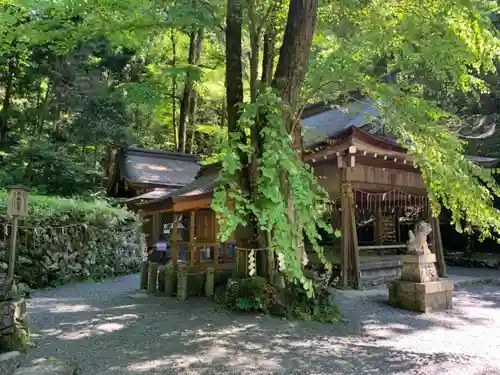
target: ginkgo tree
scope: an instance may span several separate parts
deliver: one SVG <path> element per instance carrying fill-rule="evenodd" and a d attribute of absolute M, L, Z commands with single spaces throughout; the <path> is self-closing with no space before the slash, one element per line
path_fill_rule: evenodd
<path fill-rule="evenodd" d="M 263 89 L 245 105 L 241 87 L 241 39 L 239 35 L 244 13 L 253 11 L 245 1 L 228 0 L 227 51 L 227 75 L 232 78 L 227 94 L 230 135 L 221 172 L 222 187 L 216 192 L 214 208 L 218 211 L 224 235 L 236 230 L 241 246 L 255 246 L 256 239 L 262 241 L 262 233 L 267 234 L 267 245 L 283 262 L 283 272 L 293 280 L 300 280 L 309 291 L 310 283 L 302 274 L 299 246 L 304 232 L 320 256 L 315 225 L 321 223 L 314 208 L 325 196 L 313 178 L 312 171 L 301 163 L 298 113 L 307 100 L 333 100 L 358 94 L 369 96 L 376 101 L 389 128 L 410 151 L 428 186 L 435 215 L 442 205 L 451 210 L 454 223 L 458 226 L 463 216 L 485 236 L 494 236 L 500 232 L 500 216 L 491 201 L 500 191 L 490 171 L 482 169 L 464 158 L 463 143 L 453 125 L 454 114 L 447 112 L 425 94 L 430 82 L 437 82 L 444 93 L 450 95 L 458 91 L 488 90 L 481 78 L 481 73 L 494 70 L 494 63 L 498 56 L 498 39 L 489 17 L 496 9 L 496 3 L 488 1 L 464 0 L 451 3 L 442 0 L 410 1 L 355 1 L 327 0 L 319 4 L 313 0 L 290 0 L 287 22 L 274 77 L 269 89 Z M 396 72 L 397 80 L 389 82 L 384 77 Z M 234 204 L 233 210 L 227 206 L 227 193 Z M 241 227 L 252 228 L 251 233 L 242 234 Z M 245 137 L 244 128 L 258 136 Z M 303 79 L 308 68 L 306 82 L 303 88 Z M 260 82 L 264 86 L 270 82 Z"/>

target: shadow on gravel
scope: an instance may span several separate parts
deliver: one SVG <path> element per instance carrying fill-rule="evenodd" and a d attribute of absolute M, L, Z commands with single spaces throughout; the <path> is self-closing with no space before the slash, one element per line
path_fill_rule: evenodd
<path fill-rule="evenodd" d="M 221 375 L 266 374 L 390 375 L 413 374 L 425 365 L 440 369 L 435 374 L 444 373 L 442 369 L 454 363 L 458 365 L 468 359 L 461 356 L 438 353 L 430 354 L 399 350 L 392 346 L 385 346 L 368 339 L 360 340 L 359 335 L 371 331 L 365 327 L 371 324 L 384 325 L 403 335 L 413 330 L 428 329 L 439 322 L 420 323 L 421 316 L 405 312 L 398 316 L 396 311 L 378 301 L 365 301 L 366 305 L 352 304 L 348 324 L 332 326 L 306 322 L 289 321 L 265 316 L 235 314 L 215 308 L 213 304 L 203 299 L 194 299 L 181 303 L 168 297 L 121 296 L 109 301 L 91 304 L 83 299 L 65 299 L 35 298 L 30 304 L 30 311 L 41 336 L 38 349 L 29 354 L 32 361 L 40 357 L 63 357 L 77 361 L 86 375 L 177 374 Z"/>
<path fill-rule="evenodd" d="M 454 292 L 454 308 L 449 311 L 430 314 L 422 314 L 393 307 L 388 304 L 388 295 L 355 296 L 351 295 L 347 296 L 340 295 L 336 298 L 344 315 L 349 321 L 346 328 L 351 335 L 362 334 L 365 340 L 371 341 L 390 338 L 399 335 L 408 335 L 424 331 L 435 331 L 442 335 L 449 331 L 465 331 L 473 327 L 481 326 L 486 327 L 496 320 L 496 316 L 500 311 L 500 283 L 493 282 L 469 286 L 458 286 Z"/>

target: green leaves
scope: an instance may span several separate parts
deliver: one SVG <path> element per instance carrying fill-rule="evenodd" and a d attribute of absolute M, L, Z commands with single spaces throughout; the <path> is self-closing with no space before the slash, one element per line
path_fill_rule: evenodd
<path fill-rule="evenodd" d="M 493 29 L 488 15 L 498 10 L 497 2 L 484 0 L 463 0 L 456 2 L 441 0 L 409 1 L 354 1 L 328 0 L 320 10 L 318 29 L 321 35 L 315 38 L 315 53 L 310 67 L 305 95 L 315 100 L 344 98 L 357 100 L 349 96 L 354 92 L 372 98 L 377 102 L 389 132 L 396 135 L 401 143 L 408 148 L 429 189 L 429 196 L 436 215 L 442 205 L 452 211 L 452 220 L 460 231 L 461 220 L 466 219 L 484 236 L 497 236 L 500 231 L 499 214 L 492 204 L 493 197 L 498 195 L 500 190 L 489 171 L 480 168 L 464 158 L 464 142 L 457 137 L 458 119 L 454 113 L 447 112 L 443 103 L 447 103 L 459 92 L 483 94 L 488 87 L 481 78 L 494 71 L 500 48 L 497 32 Z M 396 79 L 388 83 L 387 74 L 398 71 Z"/>
<path fill-rule="evenodd" d="M 260 94 L 256 103 L 244 105 L 241 112 L 240 125 L 243 129 L 255 126 L 257 121 L 264 125 L 261 129 L 264 151 L 258 162 L 258 175 L 251 198 L 236 185 L 237 175 L 241 168 L 235 148 L 239 148 L 251 158 L 253 149 L 238 142 L 238 138 L 230 135 L 231 142 L 227 142 L 222 152 L 224 156 L 219 177 L 219 187 L 215 190 L 212 207 L 215 211 L 221 226 L 221 240 L 226 239 L 236 228 L 239 224 L 245 225 L 244 218 L 252 213 L 257 219 L 261 230 L 270 234 L 270 248 L 277 254 L 281 254 L 284 261 L 285 273 L 291 280 L 299 281 L 310 296 L 314 293 L 311 280 L 304 277 L 301 264 L 302 260 L 297 258 L 297 239 L 304 234 L 320 258 L 329 266 L 318 243 L 319 236 L 317 225 L 332 232 L 331 227 L 322 219 L 320 206 L 328 201 L 327 193 L 317 184 L 316 179 L 310 168 L 306 168 L 297 156 L 285 127 L 281 111 L 282 103 L 270 89 Z M 227 196 L 234 202 L 234 209 L 228 207 Z"/>

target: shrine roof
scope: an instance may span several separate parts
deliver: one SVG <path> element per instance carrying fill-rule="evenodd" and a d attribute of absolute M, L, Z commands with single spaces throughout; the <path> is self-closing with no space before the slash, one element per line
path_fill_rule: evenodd
<path fill-rule="evenodd" d="M 170 152 L 150 150 L 132 147 L 122 148 L 117 152 L 113 174 L 110 179 L 111 185 L 115 183 L 117 179 L 124 178 L 130 185 L 139 185 L 154 188 L 179 188 L 191 183 L 194 179 L 200 168 L 199 161 L 199 156 L 174 152 Z"/>

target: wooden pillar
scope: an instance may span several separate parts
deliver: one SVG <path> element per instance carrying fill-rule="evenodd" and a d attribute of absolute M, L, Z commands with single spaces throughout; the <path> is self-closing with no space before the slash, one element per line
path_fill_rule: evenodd
<path fill-rule="evenodd" d="M 437 258 L 438 270 L 438 275 L 441 277 L 447 277 L 447 272 L 446 265 L 445 261 L 441 235 L 439 222 L 439 218 L 435 217 L 431 217 L 432 233 L 432 249 Z"/>
<path fill-rule="evenodd" d="M 383 230 L 384 232 L 383 221 L 382 208 L 380 203 L 378 203 L 376 208 L 375 227 L 375 237 L 376 245 L 382 245 L 383 239 Z"/>
<path fill-rule="evenodd" d="M 350 231 L 351 236 L 350 239 L 350 261 L 352 268 L 351 281 L 353 282 L 353 286 L 358 290 L 360 286 L 360 261 L 358 241 L 357 233 L 356 216 L 356 207 L 355 200 L 353 192 L 351 185 L 346 185 L 346 191 L 347 201 L 349 209 Z"/>
<path fill-rule="evenodd" d="M 155 247 L 159 239 L 159 235 L 160 231 L 159 232 L 160 226 L 159 213 L 155 213 L 152 217 L 152 246 Z"/>
<path fill-rule="evenodd" d="M 396 234 L 396 241 L 397 243 L 401 243 L 402 239 L 401 238 L 401 229 L 400 224 L 401 208 L 396 206 L 394 211 L 395 213 L 394 221 Z"/>
<path fill-rule="evenodd" d="M 177 286 L 177 298 L 180 300 L 186 300 L 187 298 L 187 280 L 188 276 L 187 271 L 187 266 L 182 264 L 183 265 L 178 265 L 177 272 L 177 279 L 178 277 Z"/>
<path fill-rule="evenodd" d="M 332 212 L 331 215 L 331 219 L 332 225 L 334 230 L 340 230 L 342 225 L 341 215 L 341 211 L 340 210 L 336 205 L 335 208 Z M 338 240 L 336 237 L 335 240 L 335 246 L 338 242 Z"/>
<path fill-rule="evenodd" d="M 199 253 L 197 258 L 196 254 L 195 232 L 196 222 L 196 216 L 195 211 L 190 211 L 189 235 L 189 264 L 192 268 L 199 257 Z"/>
<path fill-rule="evenodd" d="M 228 246 L 229 246 L 227 242 L 226 241 L 223 245 L 222 253 L 222 257 L 221 257 L 223 262 L 227 263 L 229 259 L 228 250 Z"/>
<path fill-rule="evenodd" d="M 341 219 L 342 223 L 341 228 L 341 263 L 342 285 L 343 288 L 347 288 L 349 284 L 350 262 L 349 251 L 351 235 L 350 230 L 350 214 L 349 203 L 347 198 L 346 189 L 346 184 L 342 184 L 341 211 Z"/>
<path fill-rule="evenodd" d="M 147 290 L 148 288 L 149 268 L 149 262 L 147 261 L 143 261 L 141 264 L 140 283 L 140 289 L 143 290 Z"/>
<path fill-rule="evenodd" d="M 176 278 L 175 267 L 177 267 L 172 264 L 168 264 L 165 268 L 165 281 L 164 292 L 167 296 L 171 297 L 174 294 L 176 285 Z"/>
<path fill-rule="evenodd" d="M 212 263 L 215 265 L 219 263 L 219 253 L 221 245 L 220 242 L 213 247 L 213 254 Z"/>
<path fill-rule="evenodd" d="M 158 273 L 158 263 L 152 262 L 150 262 L 149 269 L 149 277 L 148 292 L 151 293 L 156 293 L 157 289 Z"/>
<path fill-rule="evenodd" d="M 165 274 L 166 268 L 164 267 L 158 271 L 158 292 L 163 293 L 165 292 Z"/>
<path fill-rule="evenodd" d="M 171 261 L 173 265 L 177 264 L 178 256 L 178 225 L 180 217 L 181 216 L 177 213 L 173 213 L 173 220 L 171 238 Z"/>
<path fill-rule="evenodd" d="M 209 267 L 206 272 L 205 289 L 205 294 L 210 297 L 213 296 L 214 292 L 215 271 L 215 269 L 211 267 Z"/>

